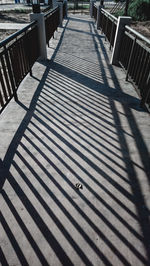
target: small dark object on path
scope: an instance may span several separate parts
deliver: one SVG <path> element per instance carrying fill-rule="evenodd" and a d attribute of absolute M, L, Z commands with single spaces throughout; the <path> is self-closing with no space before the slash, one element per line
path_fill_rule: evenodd
<path fill-rule="evenodd" d="M 75 184 L 77 185 L 75 185 L 77 189 L 83 189 L 83 188 L 82 184 L 78 183 Z"/>

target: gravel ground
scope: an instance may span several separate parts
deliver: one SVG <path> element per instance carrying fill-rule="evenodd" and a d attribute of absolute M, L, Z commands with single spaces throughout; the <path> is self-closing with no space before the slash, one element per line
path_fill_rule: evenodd
<path fill-rule="evenodd" d="M 25 23 L 29 23 L 30 21 L 29 17 L 29 13 L 31 13 L 31 11 L 30 10 L 23 12 L 21 12 L 21 10 L 16 10 L 14 11 L 0 12 L 0 23 L 21 23 L 21 24 Z M 14 33 L 17 30 L 0 30 L 0 41 L 4 40 L 6 38 L 10 35 Z"/>

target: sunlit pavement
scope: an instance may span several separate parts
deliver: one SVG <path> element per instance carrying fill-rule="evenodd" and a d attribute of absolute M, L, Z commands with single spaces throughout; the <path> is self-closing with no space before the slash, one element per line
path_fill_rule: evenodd
<path fill-rule="evenodd" d="M 19 103 L 12 100 L 2 114 L 0 119 L 1 159 L 1 193 L 0 197 L 1 211 L 0 239 L 2 265 L 84 265 L 150 265 L 150 228 L 149 224 L 150 204 L 150 166 L 149 161 L 150 139 L 150 118 L 148 113 L 140 107 L 140 101 L 132 85 L 125 81 L 125 72 L 120 68 L 111 66 L 109 46 L 101 32 L 96 30 L 93 20 L 83 15 L 70 15 L 69 19 L 64 22 L 64 27 L 58 30 L 48 49 L 48 60 L 44 62 L 37 62 L 33 68 L 33 77 L 27 76 L 18 90 Z"/>

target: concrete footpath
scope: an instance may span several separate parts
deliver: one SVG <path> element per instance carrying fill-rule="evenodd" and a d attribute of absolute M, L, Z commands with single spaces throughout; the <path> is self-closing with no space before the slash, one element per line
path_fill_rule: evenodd
<path fill-rule="evenodd" d="M 19 103 L 11 101 L 0 117 L 0 151 L 1 155 L 0 164 L 0 175 L 1 189 L 0 200 L 1 214 L 0 237 L 0 256 L 2 265 L 53 265 L 57 266 L 62 265 L 115 265 L 150 265 L 150 226 L 149 222 L 150 208 L 150 162 L 149 158 L 150 144 L 150 118 L 148 113 L 140 107 L 140 101 L 131 84 L 125 81 L 125 75 L 123 69 L 110 66 L 110 56 L 109 45 L 99 31 L 97 32 L 92 19 L 84 15 L 71 15 L 64 23 L 63 28 L 59 28 L 48 49 L 48 60 L 44 62 L 37 62 L 33 68 L 33 77 L 27 76 L 18 90 Z"/>

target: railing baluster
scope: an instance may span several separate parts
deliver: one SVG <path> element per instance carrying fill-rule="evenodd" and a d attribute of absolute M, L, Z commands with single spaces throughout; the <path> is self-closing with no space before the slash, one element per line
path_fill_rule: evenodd
<path fill-rule="evenodd" d="M 14 79 L 12 70 L 9 58 L 8 53 L 6 46 L 4 46 L 5 53 L 5 57 L 8 70 L 8 71 L 10 78 L 12 89 L 15 100 L 16 101 L 18 101 L 18 99 L 15 87 Z"/>
<path fill-rule="evenodd" d="M 22 54 L 23 53 L 22 40 L 21 38 L 18 42 L 18 49 L 19 53 L 20 65 L 20 69 L 22 78 L 23 78 L 25 74 L 24 65 Z"/>
<path fill-rule="evenodd" d="M 144 68 L 146 57 L 146 50 L 143 49 L 143 52 L 141 62 L 142 63 L 141 68 L 138 69 L 137 80 L 137 85 L 139 85 L 141 78 L 141 77 L 143 74 Z"/>
<path fill-rule="evenodd" d="M 110 38 L 110 44 L 109 48 L 111 51 L 112 43 L 113 33 L 113 29 L 115 24 L 113 22 L 112 24 Z"/>
<path fill-rule="evenodd" d="M 107 38 L 106 39 L 107 35 L 106 37 L 107 33 L 107 30 L 108 22 L 108 16 L 106 19 L 105 32 L 104 30 L 105 36 L 105 42 Z"/>
<path fill-rule="evenodd" d="M 129 69 L 132 61 L 133 53 L 136 42 L 136 36 L 135 39 L 134 39 L 131 51 L 128 63 L 126 77 L 126 82 L 128 79 Z"/>
<path fill-rule="evenodd" d="M 141 106 L 142 106 L 147 102 L 148 98 L 150 95 L 150 73 L 149 75 L 146 82 L 146 87 L 145 91 L 146 91 L 144 96 L 142 97 L 141 102 Z M 149 104 L 150 106 L 150 102 L 149 100 Z"/>
<path fill-rule="evenodd" d="M 100 24 L 101 29 L 101 33 L 103 33 L 103 26 L 104 22 L 103 24 L 104 16 L 104 15 L 101 11 L 101 18 L 102 16 L 101 21 L 101 26 Z"/>
<path fill-rule="evenodd" d="M 142 70 L 139 78 L 139 88 L 141 88 L 143 80 L 144 80 L 148 66 L 149 53 L 146 51 L 144 63 L 143 61 L 143 72 Z"/>
<path fill-rule="evenodd" d="M 136 53 L 134 67 L 132 74 L 133 78 L 133 80 L 135 83 L 136 85 L 136 77 L 139 66 L 141 53 L 141 48 L 138 44 L 138 42 L 136 48 Z"/>
<path fill-rule="evenodd" d="M 4 105 L 3 96 L 2 98 L 1 90 L 0 93 L 0 103 L 2 108 Z"/>
<path fill-rule="evenodd" d="M 143 50 L 141 46 L 140 50 L 139 59 L 137 63 L 137 67 L 135 73 L 135 83 L 137 86 L 138 82 L 139 76 L 142 69 L 143 61 L 144 48 Z"/>
<path fill-rule="evenodd" d="M 12 95 L 11 88 L 9 82 L 8 73 L 7 75 L 6 67 L 3 56 L 1 56 L 1 61 L 2 67 L 4 74 L 7 87 L 9 95 L 10 97 Z"/>
<path fill-rule="evenodd" d="M 5 100 L 7 103 L 8 98 L 8 95 L 7 94 L 5 85 L 3 77 L 3 76 L 0 68 L 0 80 L 2 87 Z"/>

